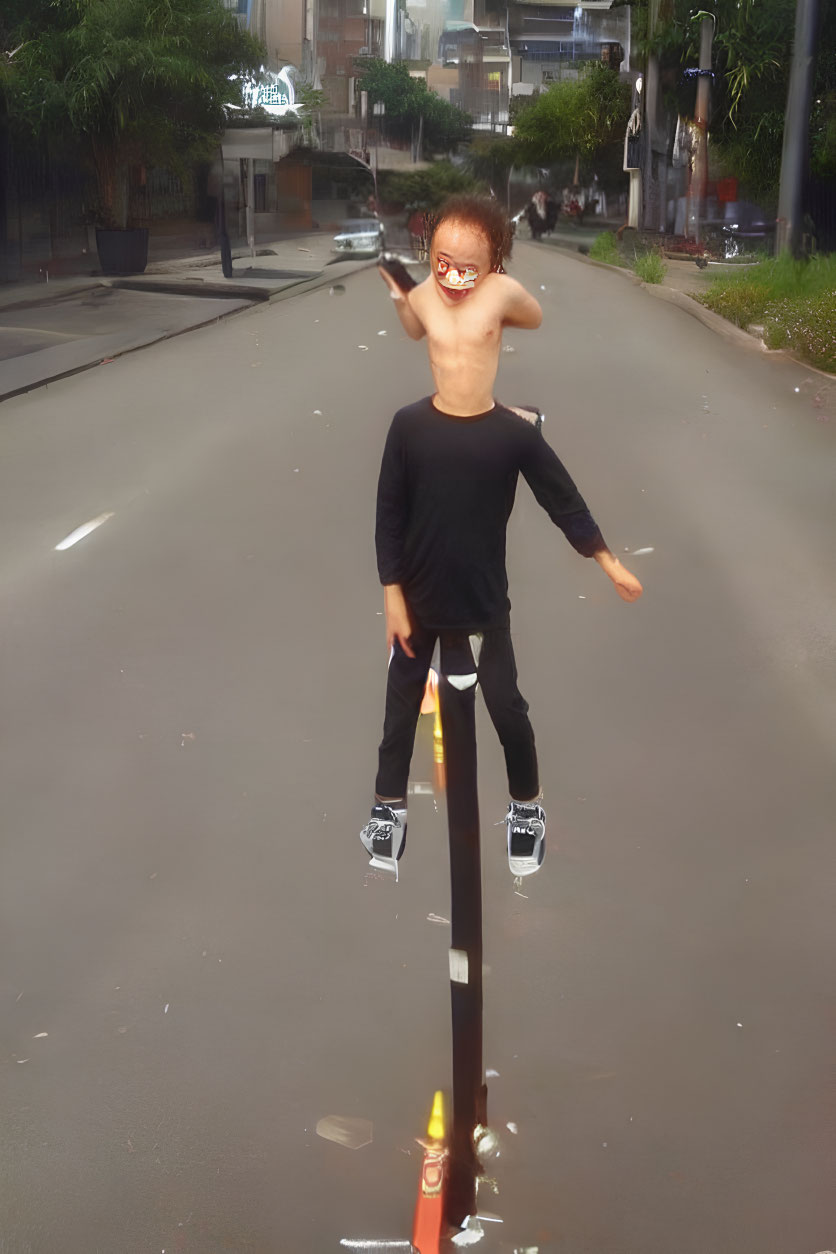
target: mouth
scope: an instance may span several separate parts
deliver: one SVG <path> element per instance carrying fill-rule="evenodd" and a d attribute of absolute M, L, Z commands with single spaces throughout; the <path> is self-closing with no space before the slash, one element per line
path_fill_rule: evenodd
<path fill-rule="evenodd" d="M 473 289 L 471 288 L 461 288 L 453 289 L 439 282 L 438 285 L 446 297 L 455 303 L 459 303 L 468 296 Z"/>

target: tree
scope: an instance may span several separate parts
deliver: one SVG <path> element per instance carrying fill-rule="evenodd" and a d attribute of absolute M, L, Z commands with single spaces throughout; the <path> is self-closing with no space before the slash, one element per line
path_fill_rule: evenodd
<path fill-rule="evenodd" d="M 422 135 L 424 144 L 431 151 L 449 153 L 470 136 L 473 118 L 428 89 L 425 79 L 411 76 L 406 61 L 388 63 L 379 58 L 356 58 L 355 63 L 359 80 L 359 89 L 367 92 L 370 113 L 374 104 L 379 102 L 384 105 L 385 128 L 394 138 L 415 140 L 416 132 Z"/>
<path fill-rule="evenodd" d="M 448 161 L 437 161 L 425 169 L 394 171 L 382 171 L 378 178 L 381 199 L 389 204 L 427 211 L 437 209 L 447 197 L 454 194 L 484 192 L 484 184 L 463 171 L 458 169 Z"/>
<path fill-rule="evenodd" d="M 242 103 L 241 92 L 231 77 L 255 70 L 264 58 L 264 48 L 215 0 L 53 0 L 48 5 L 36 0 L 23 20 L 3 33 L 7 45 L 21 39 L 0 64 L 0 84 L 11 125 L 43 142 L 76 145 L 96 174 L 99 195 L 98 218 L 103 225 L 125 226 L 127 217 L 127 170 L 133 164 L 159 164 L 180 171 L 196 160 L 212 160 L 225 122 L 225 105 Z"/>
<path fill-rule="evenodd" d="M 710 124 L 712 151 L 723 167 L 738 177 L 753 197 L 772 202 L 777 196 L 795 10 L 795 0 L 704 0 L 705 8 L 715 16 L 714 59 Z M 652 36 L 638 39 L 639 55 L 657 54 L 668 112 L 690 116 L 694 113 L 695 81 L 684 72 L 698 64 L 698 15 L 689 0 L 663 0 Z M 819 39 L 809 138 L 812 171 L 821 178 L 836 170 L 836 4 L 825 4 Z M 634 32 L 647 30 L 647 0 L 633 0 Z"/>
<path fill-rule="evenodd" d="M 518 150 L 518 164 L 548 166 L 562 158 L 575 157 L 576 175 L 581 159 L 590 159 L 614 143 L 622 141 L 629 113 L 630 86 L 620 81 L 617 74 L 604 65 L 593 63 L 577 81 L 562 80 L 534 98 L 529 106 L 521 110 L 516 123 L 514 136 Z"/>

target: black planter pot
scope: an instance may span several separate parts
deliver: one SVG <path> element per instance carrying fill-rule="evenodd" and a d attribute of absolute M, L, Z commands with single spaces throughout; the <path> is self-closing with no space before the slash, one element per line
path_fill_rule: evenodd
<path fill-rule="evenodd" d="M 115 230 L 97 228 L 96 235 L 97 249 L 102 273 L 109 275 L 143 274 L 147 264 L 149 232 L 147 228 Z"/>

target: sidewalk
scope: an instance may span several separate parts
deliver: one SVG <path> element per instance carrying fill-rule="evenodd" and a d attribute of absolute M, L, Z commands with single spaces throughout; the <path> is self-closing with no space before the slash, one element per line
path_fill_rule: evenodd
<path fill-rule="evenodd" d="M 204 250 L 183 256 L 156 257 L 141 276 L 109 277 L 94 272 L 0 286 L 0 401 L 136 349 L 216 320 L 260 302 L 283 299 L 335 281 L 372 263 L 371 259 L 334 259 L 332 232 L 320 232 L 258 242 L 255 257 L 240 249 L 233 250 L 233 278 L 224 279 L 219 253 Z"/>

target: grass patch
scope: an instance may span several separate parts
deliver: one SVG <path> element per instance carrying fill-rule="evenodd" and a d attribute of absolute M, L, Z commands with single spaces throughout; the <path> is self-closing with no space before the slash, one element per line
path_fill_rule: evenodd
<path fill-rule="evenodd" d="M 618 244 L 615 234 L 610 231 L 604 231 L 598 235 L 589 249 L 589 257 L 598 261 L 616 265 L 623 264 L 618 248 Z"/>
<path fill-rule="evenodd" d="M 635 272 L 643 282 L 651 284 L 661 284 L 665 276 L 667 268 L 660 255 L 656 252 L 648 252 L 636 257 L 634 264 Z"/>
<path fill-rule="evenodd" d="M 700 298 L 705 305 L 745 329 L 753 323 L 765 326 L 765 343 L 771 348 L 788 348 L 809 363 L 827 371 L 836 372 L 836 255 L 817 255 L 806 261 L 796 261 L 787 253 L 752 266 L 745 274 L 718 277 Z"/>

